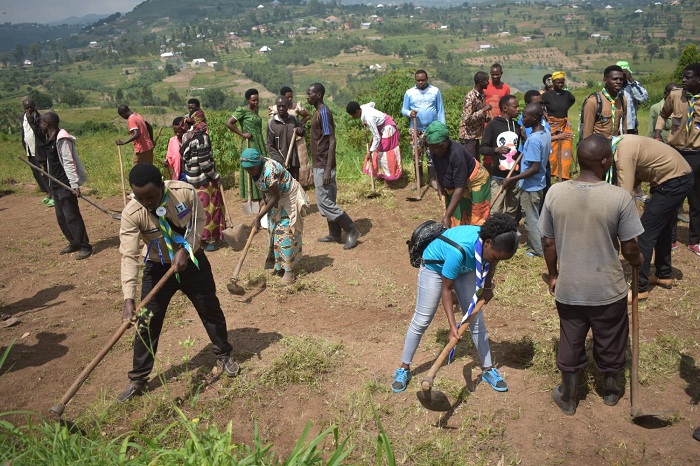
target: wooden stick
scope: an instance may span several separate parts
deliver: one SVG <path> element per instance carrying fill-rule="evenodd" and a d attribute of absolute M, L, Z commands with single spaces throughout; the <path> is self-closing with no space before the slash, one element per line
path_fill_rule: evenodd
<path fill-rule="evenodd" d="M 421 386 L 424 391 L 429 391 L 432 387 L 434 378 L 437 372 L 448 356 L 451 350 L 458 344 L 459 340 L 451 338 L 438 357 L 424 378 L 421 382 Z M 484 300 L 480 299 L 477 303 L 472 313 L 467 320 L 460 324 L 460 328 L 458 330 L 458 334 L 461 338 L 469 327 L 471 322 L 481 310 L 484 304 Z"/>
<path fill-rule="evenodd" d="M 123 197 L 123 201 L 125 207 L 127 204 L 126 192 L 125 185 L 125 180 L 123 163 L 123 159 L 120 145 L 117 145 L 119 158 L 120 172 L 121 178 L 121 182 Z"/>
<path fill-rule="evenodd" d="M 632 298 L 631 311 L 632 317 L 631 321 L 632 351 L 632 359 L 630 377 L 630 398 L 632 411 L 638 410 L 637 401 L 637 397 L 639 389 L 639 380 L 638 376 L 639 370 L 639 335 L 638 298 L 638 287 L 639 267 L 633 267 L 632 272 L 632 281 L 631 286 Z"/>
<path fill-rule="evenodd" d="M 416 117 L 411 117 L 413 128 L 413 132 L 412 137 L 413 141 L 414 165 L 418 196 L 418 200 L 422 200 L 422 196 L 420 180 L 421 175 L 420 172 L 420 164 L 418 150 L 417 123 Z"/>
<path fill-rule="evenodd" d="M 98 353 L 79 375 L 73 384 L 64 395 L 58 405 L 53 406 L 50 410 L 60 416 L 65 406 L 73 397 L 90 374 L 133 323 L 131 320 L 124 320 L 110 340 Z M 135 306 L 137 311 L 146 306 L 160 290 L 175 272 L 172 266 L 161 279 L 157 283 L 143 300 Z"/>
<path fill-rule="evenodd" d="M 366 145 L 366 152 L 368 155 L 369 167 L 371 182 L 371 188 L 372 192 L 375 192 L 375 185 L 373 169 L 373 165 L 372 154 L 370 154 L 370 148 L 368 140 L 367 130 L 365 126 L 364 129 L 364 134 Z"/>
<path fill-rule="evenodd" d="M 523 155 L 522 151 L 507 175 L 506 179 L 510 178 L 515 169 L 520 161 Z M 501 184 L 501 185 L 496 195 L 491 203 L 491 208 L 493 207 L 504 189 L 504 184 Z"/>

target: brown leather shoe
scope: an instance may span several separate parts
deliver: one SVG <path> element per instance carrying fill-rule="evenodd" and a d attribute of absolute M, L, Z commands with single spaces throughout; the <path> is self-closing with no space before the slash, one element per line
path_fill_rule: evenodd
<path fill-rule="evenodd" d="M 652 286 L 658 286 L 665 289 L 670 289 L 672 288 L 673 280 L 670 278 L 660 278 L 653 275 L 649 277 L 649 285 Z"/>
<path fill-rule="evenodd" d="M 645 291 L 643 292 L 638 292 L 638 300 L 641 301 L 648 299 L 649 295 L 649 291 Z M 632 304 L 632 290 L 628 290 L 627 303 L 628 304 Z"/>

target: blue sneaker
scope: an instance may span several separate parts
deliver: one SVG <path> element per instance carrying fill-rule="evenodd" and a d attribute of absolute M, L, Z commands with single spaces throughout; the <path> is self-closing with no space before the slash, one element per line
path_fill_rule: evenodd
<path fill-rule="evenodd" d="M 500 392 L 504 392 L 508 390 L 508 386 L 507 385 L 496 368 L 492 367 L 490 370 L 482 372 L 482 380 L 490 384 L 493 389 Z"/>
<path fill-rule="evenodd" d="M 402 368 L 398 368 L 395 372 L 393 376 L 393 381 L 391 385 L 392 390 L 396 393 L 400 393 L 406 389 L 408 383 L 412 377 L 410 371 Z"/>

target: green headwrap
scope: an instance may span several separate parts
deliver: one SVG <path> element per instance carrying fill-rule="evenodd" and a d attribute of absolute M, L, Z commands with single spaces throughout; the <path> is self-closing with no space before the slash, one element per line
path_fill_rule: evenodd
<path fill-rule="evenodd" d="M 241 164 L 242 168 L 249 168 L 257 166 L 263 164 L 263 158 L 257 149 L 253 148 L 246 148 L 241 154 Z"/>
<path fill-rule="evenodd" d="M 433 121 L 426 129 L 424 133 L 425 141 L 429 144 L 439 144 L 445 141 L 449 138 L 449 131 L 446 125 L 438 121 Z"/>

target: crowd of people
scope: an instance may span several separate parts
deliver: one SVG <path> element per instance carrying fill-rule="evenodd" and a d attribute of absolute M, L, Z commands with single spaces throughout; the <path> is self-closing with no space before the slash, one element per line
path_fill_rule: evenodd
<path fill-rule="evenodd" d="M 396 393 L 405 390 L 411 378 L 410 365 L 421 338 L 442 300 L 452 337 L 458 336 L 453 310 L 453 290 L 465 314 L 481 299 L 487 303 L 493 295 L 496 263 L 512 258 L 518 246 L 518 224 L 524 219 L 528 257 L 543 257 L 560 318 L 560 340 L 557 361 L 563 379 L 551 397 L 566 415 L 576 413 L 578 373 L 586 367 L 585 339 L 589 329 L 593 332 L 594 358 L 605 378 L 604 403 L 614 405 L 621 395 L 628 324 L 626 306 L 631 296 L 618 254 L 639 270 L 638 299 L 646 299 L 652 287 L 672 288 L 671 252 L 678 247 L 676 224 L 686 197 L 689 204 L 689 251 L 700 254 L 700 63 L 686 66 L 681 87 L 669 82 L 662 100 L 651 108 L 649 136 L 638 135 L 637 107 L 648 99 L 648 91 L 633 78 L 629 63 L 623 60 L 603 70 L 603 87 L 582 102 L 576 151 L 570 113 L 577 100 L 566 87 L 566 73 L 558 70 L 543 76 L 543 88 L 527 91 L 522 115 L 519 100 L 503 80 L 503 67 L 497 63 L 474 75 L 474 87 L 464 97 L 458 134 L 449 137 L 441 91 L 430 83 L 426 70 L 415 72 L 415 86 L 406 91 L 400 114 L 409 120 L 409 135 L 419 160 L 413 189 L 420 189 L 424 179 L 444 202 L 444 210 L 434 214 L 447 231 L 425 249 L 419 272 L 415 313 L 408 329 L 401 364 L 394 374 L 391 387 Z M 174 119 L 165 164 L 170 180 L 163 181 L 153 162 L 153 130 L 143 117 L 121 104 L 117 113 L 129 123 L 129 138 L 115 144 L 134 143 L 133 167 L 128 177 L 133 197 L 124 209 L 120 232 L 125 318 L 133 318 L 140 240 L 147 245 L 142 296 L 172 267 L 177 272 L 147 308 L 155 316 L 136 340 L 130 386 L 119 398 L 125 400 L 142 393 L 147 381 L 168 301 L 177 288 L 191 298 L 213 343 L 219 371 L 235 376 L 239 367 L 233 360 L 205 251 L 214 251 L 225 227 L 221 178 L 216 168 L 205 115 L 197 99 L 189 99 L 187 115 Z M 294 269 L 301 258 L 304 213 L 309 201 L 303 189 L 313 180 L 317 207 L 328 224 L 328 234 L 317 241 L 342 244 L 346 250 L 357 246 L 359 233 L 351 217 L 337 203 L 335 124 L 331 110 L 324 103 L 325 87 L 313 82 L 305 93 L 313 113 L 294 101 L 291 88 L 282 88 L 263 123 L 258 90 L 250 89 L 225 126 L 240 139 L 239 197 L 259 205 L 252 227 L 257 230 L 263 217 L 268 218 L 269 252 L 265 266 L 286 285 L 295 281 Z M 69 243 L 60 254 L 77 252 L 80 260 L 93 253 L 77 203 L 85 173 L 72 136 L 60 128 L 58 115 L 50 112 L 40 116 L 31 100 L 23 101 L 22 140 L 29 161 L 71 187 L 72 192 L 35 173 L 37 183 L 46 196 L 40 202 L 55 207 L 58 223 Z M 364 124 L 367 149 L 362 171 L 387 183 L 403 176 L 398 127 L 394 119 L 370 103 L 352 102 L 345 111 Z M 492 360 L 483 315 L 469 324 L 482 361 L 482 379 L 499 392 L 509 389 Z M 641 183 L 649 183 L 650 197 L 641 191 Z M 643 202 L 643 215 L 638 215 L 635 199 Z M 307 156 L 305 138 L 309 134 L 311 161 Z M 428 167 L 427 181 L 422 170 L 424 157 Z M 578 253 L 595 249 L 596 255 Z"/>

